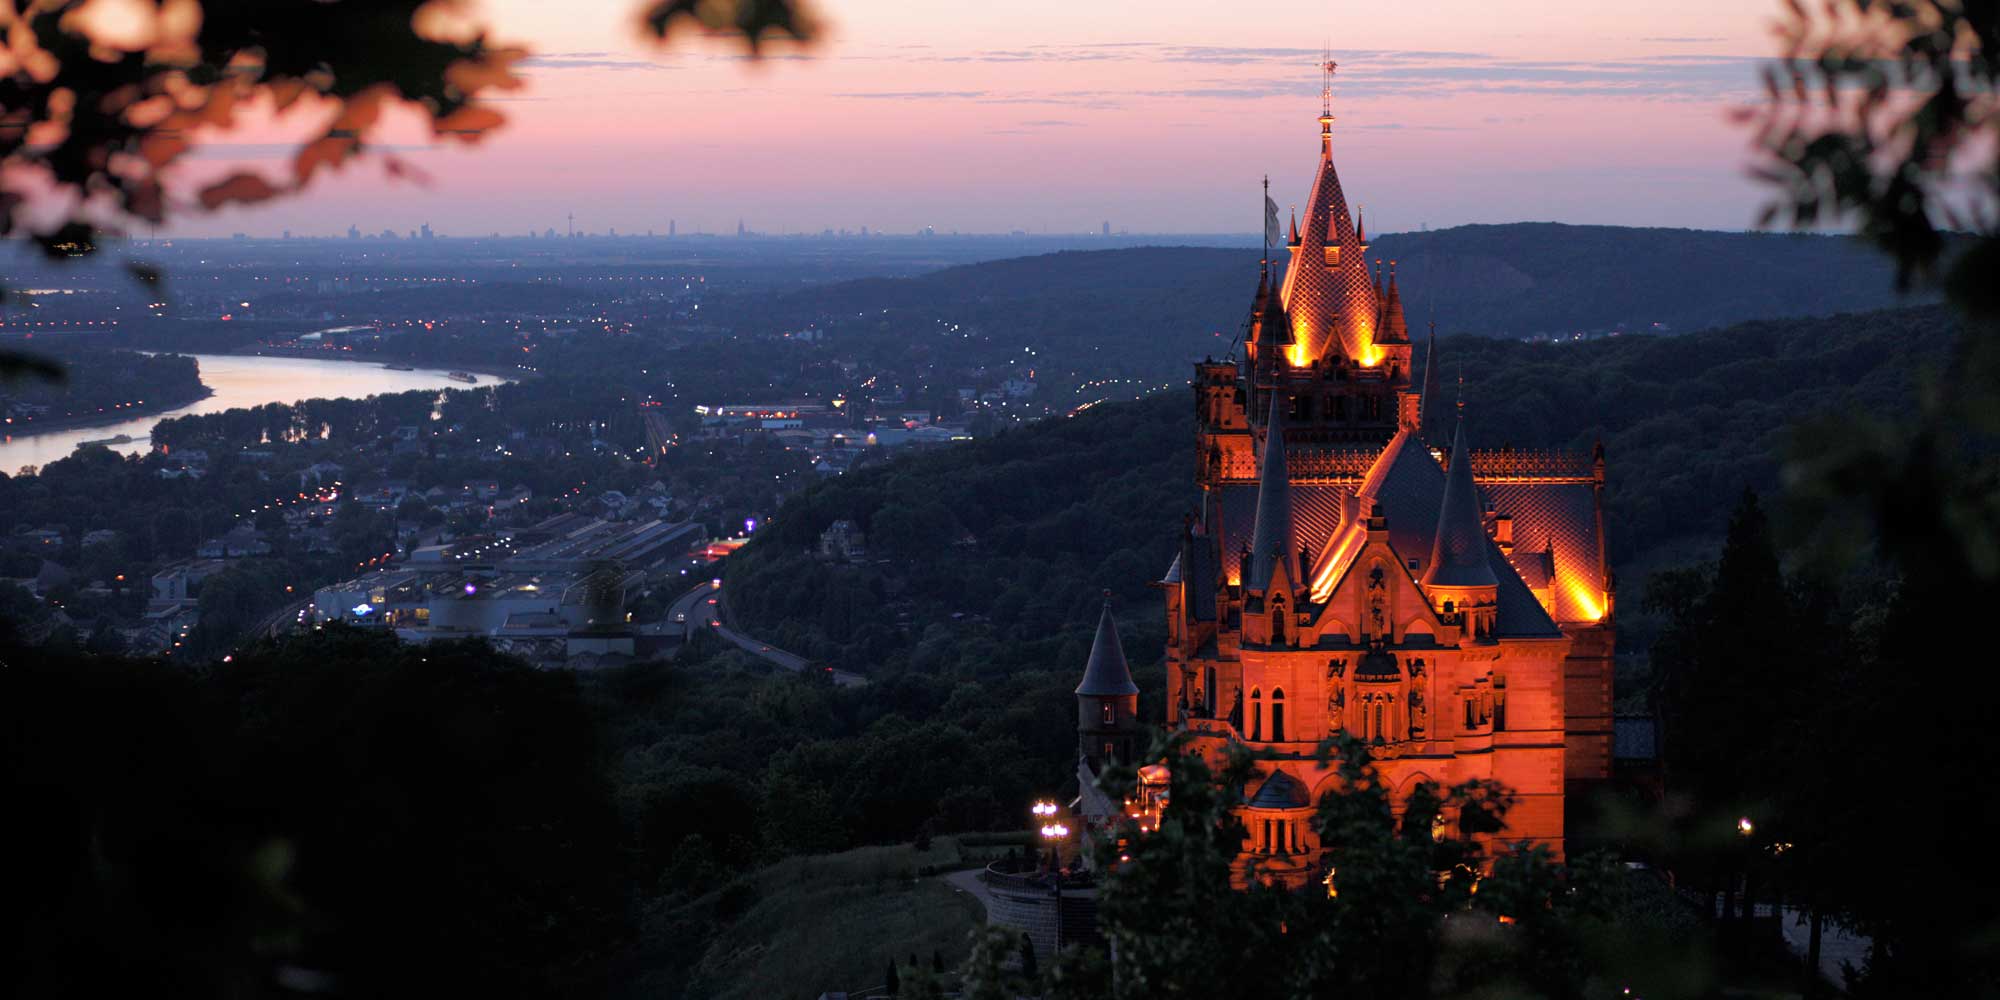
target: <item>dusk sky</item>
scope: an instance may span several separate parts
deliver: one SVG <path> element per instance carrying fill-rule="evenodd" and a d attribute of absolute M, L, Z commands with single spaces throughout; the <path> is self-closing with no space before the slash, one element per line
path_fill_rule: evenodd
<path fill-rule="evenodd" d="M 1612 5 L 1590 0 L 1432 0 L 1418 5 L 1284 0 L 1253 5 L 1045 0 L 997 4 L 918 4 L 900 0 L 829 0 L 816 9 L 828 25 L 817 45 L 750 65 L 729 45 L 686 37 L 662 50 L 639 39 L 633 0 L 489 0 L 475 7 L 498 40 L 532 48 L 526 87 L 501 101 L 509 123 L 479 147 L 432 149 L 407 133 L 402 155 L 434 176 L 429 186 L 389 181 L 367 163 L 297 199 L 199 220 L 179 233 L 402 231 L 426 222 L 452 236 L 561 228 L 571 211 L 580 230 L 733 231 L 739 217 L 764 232 L 834 229 L 1077 232 L 1099 227 L 1147 233 L 1247 233 L 1257 228 L 1258 180 L 1267 171 L 1280 206 L 1304 200 L 1317 154 L 1318 58 L 1324 40 L 1341 66 L 1335 85 L 1335 154 L 1346 190 L 1375 231 L 1528 220 L 1741 229 L 1752 223 L 1763 194 L 1743 176 L 1749 137 L 1726 113 L 1754 99 L 1775 5 L 1737 0 Z M 284 149 L 267 135 L 236 134 L 203 156 L 280 167 Z"/>

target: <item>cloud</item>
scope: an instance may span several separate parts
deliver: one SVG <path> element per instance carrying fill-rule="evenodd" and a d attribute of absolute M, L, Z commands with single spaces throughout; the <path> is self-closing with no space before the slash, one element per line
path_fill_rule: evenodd
<path fill-rule="evenodd" d="M 187 154 L 187 159 L 237 161 L 260 160 L 292 160 L 298 153 L 302 145 L 295 143 L 244 143 L 209 142 L 196 144 Z M 440 147 L 434 144 L 409 144 L 367 143 L 362 146 L 363 152 L 406 154 L 437 151 Z"/>
<path fill-rule="evenodd" d="M 829 96 L 841 98 L 883 100 L 926 100 L 979 99 L 987 96 L 988 92 L 981 90 L 929 90 L 927 91 L 882 91 L 836 92 Z"/>
<path fill-rule="evenodd" d="M 1694 43 L 1714 43 L 1726 41 L 1726 39 L 1716 36 L 1656 36 L 1640 38 L 1640 41 L 1655 43 L 1687 44 Z"/>
<path fill-rule="evenodd" d="M 576 69 L 621 70 L 661 70 L 674 68 L 667 64 L 603 51 L 586 51 L 537 54 L 521 60 L 517 65 L 526 70 Z"/>

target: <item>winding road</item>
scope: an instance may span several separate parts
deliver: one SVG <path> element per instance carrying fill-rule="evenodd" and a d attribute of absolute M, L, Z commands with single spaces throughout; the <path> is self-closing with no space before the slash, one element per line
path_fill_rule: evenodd
<path fill-rule="evenodd" d="M 669 620 L 675 623 L 684 623 L 690 637 L 697 629 L 707 629 L 739 648 L 790 672 L 801 673 L 811 669 L 826 671 L 839 687 L 864 687 L 869 681 L 863 676 L 826 667 L 815 668 L 805 657 L 777 648 L 736 631 L 724 624 L 726 605 L 719 579 L 697 586 L 680 597 L 669 607 Z"/>

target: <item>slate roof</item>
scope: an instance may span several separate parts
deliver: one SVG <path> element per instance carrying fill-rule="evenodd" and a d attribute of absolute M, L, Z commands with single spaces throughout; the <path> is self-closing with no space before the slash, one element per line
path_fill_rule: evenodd
<path fill-rule="evenodd" d="M 1480 497 L 1473 477 L 1463 418 L 1455 430 L 1451 464 L 1435 523 L 1436 529 L 1430 560 L 1422 578 L 1425 586 L 1466 587 L 1495 587 L 1498 582 L 1485 550 L 1493 547 L 1485 528 Z"/>
<path fill-rule="evenodd" d="M 1352 221 L 1329 148 L 1324 146 L 1321 163 L 1308 199 L 1300 232 L 1281 288 L 1283 304 L 1291 317 L 1293 327 L 1307 345 L 1309 356 L 1315 359 L 1338 355 L 1358 357 L 1377 309 L 1376 296 L 1363 259 L 1363 249 Z M 1325 266 L 1327 247 L 1339 247 L 1342 266 L 1331 270 Z"/>
<path fill-rule="evenodd" d="M 1302 782 L 1283 771 L 1277 771 L 1264 781 L 1248 802 L 1249 807 L 1264 809 L 1292 809 L 1304 807 L 1310 803 L 1309 793 Z"/>
<path fill-rule="evenodd" d="M 1250 565 L 1241 580 L 1247 589 L 1262 590 L 1268 587 L 1280 560 L 1291 559 L 1295 566 L 1299 547 L 1293 519 L 1288 463 L 1286 458 L 1283 420 L 1287 397 L 1283 392 L 1272 392 L 1266 435 L 1259 461 L 1260 469 L 1257 504 L 1251 540 Z"/>
<path fill-rule="evenodd" d="M 1082 681 L 1075 690 L 1077 695 L 1099 696 L 1137 695 L 1138 689 L 1131 676 L 1116 629 L 1108 600 L 1104 607 Z"/>

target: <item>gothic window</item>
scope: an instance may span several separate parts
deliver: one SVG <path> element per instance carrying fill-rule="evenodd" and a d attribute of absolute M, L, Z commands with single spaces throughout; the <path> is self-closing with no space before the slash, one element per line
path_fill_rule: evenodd
<path fill-rule="evenodd" d="M 1250 722 L 1251 730 L 1249 736 L 1250 741 L 1260 741 L 1262 729 L 1262 698 L 1260 689 L 1253 688 L 1250 697 Z"/>
<path fill-rule="evenodd" d="M 1334 409 L 1333 413 L 1335 420 L 1344 421 L 1348 419 L 1348 408 L 1346 396 L 1336 396 L 1334 400 Z"/>
<path fill-rule="evenodd" d="M 1115 706 L 1112 702 L 1106 701 L 1101 704 L 1101 721 L 1103 725 L 1108 726 L 1115 724 L 1116 720 L 1116 711 Z"/>
<path fill-rule="evenodd" d="M 1385 722 L 1385 706 L 1378 701 L 1374 707 L 1372 723 L 1372 732 L 1369 738 L 1371 741 L 1382 740 L 1386 731 Z"/>
<path fill-rule="evenodd" d="M 1276 742 L 1282 742 L 1286 741 L 1285 728 L 1285 713 L 1284 694 L 1282 688 L 1275 688 L 1271 698 L 1271 741 Z"/>
<path fill-rule="evenodd" d="M 1285 629 L 1286 609 L 1281 599 L 1274 599 L 1271 615 L 1271 643 L 1275 645 L 1282 644 L 1285 640 Z"/>

